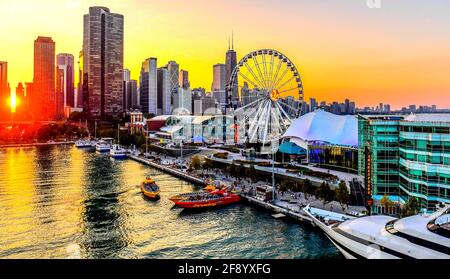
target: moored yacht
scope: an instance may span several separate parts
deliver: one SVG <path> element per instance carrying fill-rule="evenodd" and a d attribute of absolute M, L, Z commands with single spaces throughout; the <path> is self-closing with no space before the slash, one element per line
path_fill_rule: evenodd
<path fill-rule="evenodd" d="M 102 138 L 101 140 L 96 143 L 96 151 L 101 153 L 108 152 L 110 151 L 111 147 L 111 145 L 112 139 L 108 138 Z"/>
<path fill-rule="evenodd" d="M 86 140 L 80 139 L 75 142 L 75 146 L 78 148 L 91 148 L 93 145 L 91 141 L 90 140 Z"/>
<path fill-rule="evenodd" d="M 123 159 L 127 157 L 127 150 L 123 148 L 119 145 L 117 144 L 115 144 L 111 147 L 110 152 L 110 156 L 115 159 Z"/>
<path fill-rule="evenodd" d="M 313 223 L 322 229 L 331 241 L 343 254 L 346 258 L 353 259 L 359 258 L 374 259 L 450 259 L 450 206 L 447 206 L 430 215 L 426 214 L 421 214 L 399 219 L 393 217 L 380 215 L 376 216 L 368 216 L 357 218 L 349 218 L 346 220 L 332 216 L 327 216 L 313 208 L 308 206 L 303 209 L 311 218 Z"/>

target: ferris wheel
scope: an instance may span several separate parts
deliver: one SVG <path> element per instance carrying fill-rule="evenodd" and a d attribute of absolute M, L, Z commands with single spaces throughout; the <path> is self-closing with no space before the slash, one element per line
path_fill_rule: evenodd
<path fill-rule="evenodd" d="M 234 109 L 236 124 L 245 134 L 245 141 L 254 143 L 259 142 L 264 144 L 279 139 L 284 133 L 295 119 L 300 115 L 303 101 L 303 87 L 300 75 L 297 69 L 290 59 L 281 53 L 277 51 L 269 49 L 264 49 L 251 52 L 241 59 L 233 71 L 227 88 L 228 92 L 228 96 Z"/>

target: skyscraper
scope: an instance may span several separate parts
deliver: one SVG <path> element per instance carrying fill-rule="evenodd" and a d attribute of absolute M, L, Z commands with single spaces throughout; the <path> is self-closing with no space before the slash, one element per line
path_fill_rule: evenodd
<path fill-rule="evenodd" d="M 82 49 L 79 53 L 78 66 L 78 81 L 77 88 L 76 103 L 76 107 L 78 108 L 82 108 L 83 106 L 83 92 L 88 90 L 86 89 L 85 91 L 83 88 L 83 81 L 84 77 L 83 68 L 83 53 Z"/>
<path fill-rule="evenodd" d="M 139 102 L 138 97 L 139 97 L 138 93 L 137 82 L 136 80 L 130 80 L 127 84 L 127 95 L 130 96 L 131 100 L 130 108 L 128 109 L 137 109 L 139 106 Z"/>
<path fill-rule="evenodd" d="M 232 96 L 229 96 L 229 90 L 228 85 L 230 81 L 233 71 L 237 64 L 237 55 L 235 51 L 234 50 L 234 39 L 232 35 L 231 44 L 231 45 L 226 53 L 225 65 L 226 69 L 225 68 L 226 72 L 225 78 L 227 91 L 226 89 L 226 95 L 227 103 L 231 101 L 237 101 L 238 99 L 238 93 L 237 80 L 236 83 L 232 89 Z"/>
<path fill-rule="evenodd" d="M 179 65 L 174 61 L 169 61 L 166 67 L 167 67 L 168 71 L 169 71 L 169 75 L 171 90 L 171 94 L 178 92 L 179 82 Z"/>
<path fill-rule="evenodd" d="M 128 87 L 130 84 L 130 74 L 131 74 L 129 69 L 124 69 L 123 72 L 123 107 L 124 111 L 129 110 L 131 107 L 131 95 L 128 93 L 131 93 L 130 89 Z"/>
<path fill-rule="evenodd" d="M 45 120 L 53 119 L 55 117 L 56 109 L 55 78 L 55 42 L 49 37 L 43 37 L 39 36 L 34 42 L 34 66 L 33 93 L 32 99 L 33 115 L 34 119 Z"/>
<path fill-rule="evenodd" d="M 7 101 L 9 96 L 8 92 L 7 67 L 7 62 L 3 61 L 0 61 L 0 118 L 4 118 L 6 116 L 4 115 L 7 110 Z"/>
<path fill-rule="evenodd" d="M 75 103 L 74 88 L 74 56 L 71 54 L 61 53 L 63 54 L 58 54 L 56 58 L 57 68 L 62 71 L 62 76 L 63 80 L 62 87 L 62 92 L 57 92 L 57 94 L 62 93 L 62 98 L 63 108 L 68 107 L 74 107 Z"/>
<path fill-rule="evenodd" d="M 142 112 L 157 115 L 158 102 L 157 95 L 157 58 L 147 58 L 142 64 L 140 76 L 140 104 Z"/>
<path fill-rule="evenodd" d="M 64 102 L 64 70 L 60 68 L 57 65 L 56 70 L 56 92 L 55 90 L 56 97 L 55 95 L 56 103 L 56 112 L 55 114 L 56 118 L 60 119 L 60 118 L 64 117 L 64 107 L 65 109 Z"/>
<path fill-rule="evenodd" d="M 179 73 L 179 87 L 186 89 L 190 88 L 189 78 L 188 75 L 188 71 L 184 70 L 181 70 Z"/>
<path fill-rule="evenodd" d="M 171 109 L 172 91 L 171 82 L 169 74 L 169 71 L 166 66 L 158 69 L 157 75 L 157 79 L 158 107 L 158 114 L 162 114 L 166 115 L 171 114 Z"/>
<path fill-rule="evenodd" d="M 211 90 L 212 92 L 213 97 L 217 99 L 220 104 L 224 105 L 227 103 L 226 96 L 226 68 L 225 64 L 217 64 L 213 66 L 213 82 Z"/>
<path fill-rule="evenodd" d="M 180 87 L 177 92 L 173 95 L 173 114 L 190 115 L 192 114 L 192 94 L 190 88 L 184 88 Z"/>
<path fill-rule="evenodd" d="M 92 116 L 104 118 L 121 116 L 123 109 L 123 67 L 124 19 L 123 15 L 111 13 L 109 9 L 104 7 L 90 7 L 88 14 L 84 15 L 83 58 L 83 110 Z"/>

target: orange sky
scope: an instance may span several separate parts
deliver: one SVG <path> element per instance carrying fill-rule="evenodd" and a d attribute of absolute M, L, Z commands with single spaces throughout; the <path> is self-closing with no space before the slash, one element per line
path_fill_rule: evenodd
<path fill-rule="evenodd" d="M 34 1 L 1 0 L 0 5 L 0 24 L 2 39 L 0 46 L 0 60 L 8 61 L 10 84 L 14 89 L 19 81 L 32 81 L 33 41 L 39 35 L 50 36 L 55 40 L 57 53 L 68 52 L 77 56 L 82 46 L 82 28 L 83 14 L 87 13 L 89 6 L 102 5 L 125 16 L 125 67 L 130 68 L 134 79 L 138 79 L 141 62 L 147 57 L 158 57 L 158 66 L 163 66 L 169 60 L 176 60 L 182 69 L 188 70 L 192 88 L 202 86 L 209 90 L 212 82 L 212 64 L 223 63 L 229 34 L 234 30 L 235 36 L 235 48 L 238 53 L 238 59 L 253 50 L 261 48 L 273 48 L 286 54 L 296 65 L 302 75 L 306 99 L 313 97 L 319 100 L 340 101 L 349 98 L 356 101 L 358 106 L 375 105 L 381 102 L 391 104 L 396 108 L 414 103 L 419 104 L 436 104 L 440 107 L 450 107 L 450 16 L 450 3 L 445 0 L 408 0 L 382 1 L 382 9 L 368 9 L 365 0 L 281 0 L 277 1 L 261 0 L 133 0 L 88 1 L 84 0 Z"/>

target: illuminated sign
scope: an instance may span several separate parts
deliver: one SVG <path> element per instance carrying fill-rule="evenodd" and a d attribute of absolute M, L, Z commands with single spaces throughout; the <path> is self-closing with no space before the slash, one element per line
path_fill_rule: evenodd
<path fill-rule="evenodd" d="M 365 148 L 365 185 L 366 201 L 366 205 L 370 207 L 373 203 L 372 196 L 373 191 L 372 178 L 372 154 L 367 146 Z"/>

